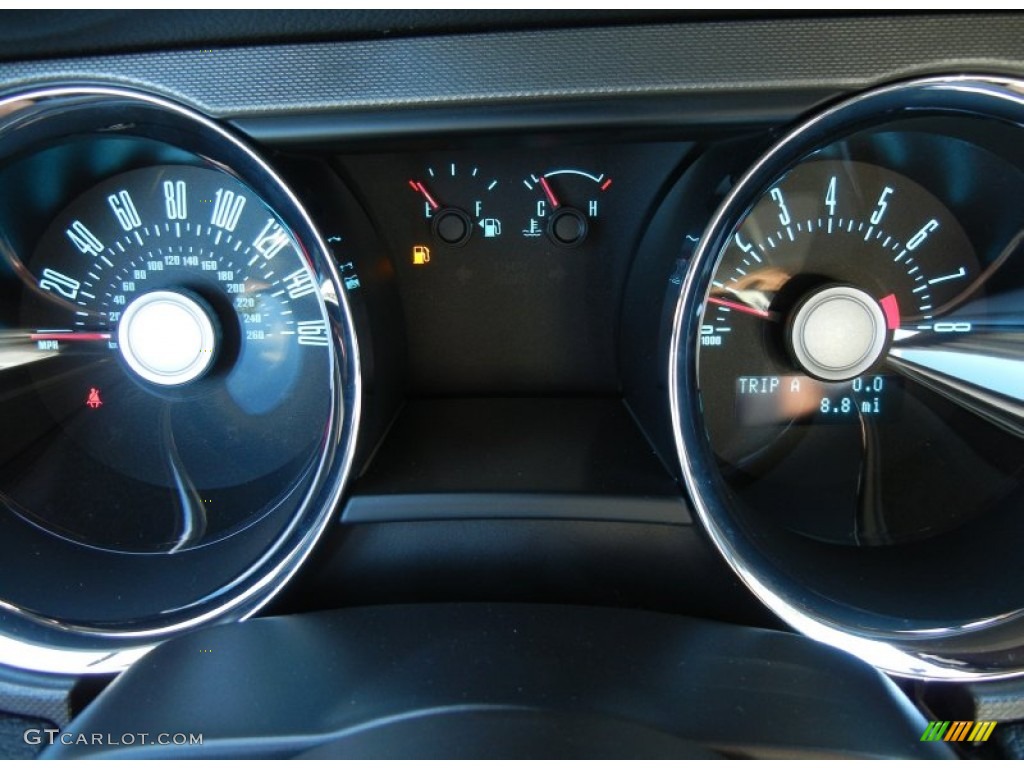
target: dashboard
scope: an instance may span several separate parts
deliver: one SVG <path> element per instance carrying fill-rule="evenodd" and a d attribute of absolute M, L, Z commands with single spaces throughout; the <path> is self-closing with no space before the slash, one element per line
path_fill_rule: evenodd
<path fill-rule="evenodd" d="M 1012 756 L 1023 703 L 1024 593 L 1017 573 L 1024 491 L 1024 230 L 1017 201 L 1024 195 L 1024 72 L 1017 14 L 413 13 L 303 12 L 7 14 L 15 34 L 0 63 L 0 695 L 3 750 L 13 755 L 179 757 Z M 109 737 L 158 732 L 186 738 L 183 743 Z"/>

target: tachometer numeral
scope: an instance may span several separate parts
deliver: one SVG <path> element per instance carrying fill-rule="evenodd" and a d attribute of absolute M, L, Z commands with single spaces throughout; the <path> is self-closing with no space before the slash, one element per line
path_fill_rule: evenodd
<path fill-rule="evenodd" d="M 65 232 L 71 241 L 78 249 L 81 253 L 95 257 L 103 251 L 105 247 L 101 241 L 79 220 L 75 220 Z"/>
<path fill-rule="evenodd" d="M 831 176 L 826 192 L 825 201 L 826 206 L 829 212 L 829 216 L 834 216 L 837 203 L 836 189 L 837 185 L 837 176 Z"/>
<path fill-rule="evenodd" d="M 266 224 L 252 244 L 255 250 L 261 254 L 268 261 L 272 259 L 285 247 L 289 244 L 290 238 L 280 225 L 272 218 L 268 218 Z"/>
<path fill-rule="evenodd" d="M 316 321 L 299 321 L 297 324 L 297 337 L 299 345 L 312 346 L 327 346 L 329 343 L 326 322 L 322 320 Z"/>
<path fill-rule="evenodd" d="M 906 243 L 906 251 L 913 251 L 925 241 L 931 232 L 935 231 L 939 227 L 939 223 L 936 219 L 931 219 Z"/>
<path fill-rule="evenodd" d="M 773 201 L 778 205 L 779 209 L 778 217 L 782 226 L 788 226 L 791 222 L 791 217 L 786 205 L 783 195 L 780 189 L 777 187 L 771 190 L 770 194 Z"/>
<path fill-rule="evenodd" d="M 211 224 L 230 232 L 234 232 L 247 201 L 246 197 L 242 195 L 237 195 L 232 191 L 221 188 L 215 194 L 214 208 L 211 218 Z"/>
<path fill-rule="evenodd" d="M 885 214 L 888 205 L 887 198 L 894 192 L 893 188 L 886 186 L 883 190 L 876 204 L 876 208 L 870 217 L 870 223 L 876 226 L 880 224 Z"/>
<path fill-rule="evenodd" d="M 187 191 L 186 182 L 182 180 L 170 181 L 172 180 L 163 181 L 163 192 L 165 200 L 165 211 L 167 220 L 186 220 L 188 215 L 187 208 Z"/>
<path fill-rule="evenodd" d="M 297 299 L 315 292 L 316 286 L 313 276 L 306 268 L 301 268 L 287 276 L 284 280 L 284 284 L 288 292 L 289 299 Z"/>
<path fill-rule="evenodd" d="M 130 231 L 141 226 L 141 219 L 132 198 L 127 190 L 121 190 L 116 193 L 108 196 L 107 201 L 115 215 L 120 225 L 124 231 Z"/>
<path fill-rule="evenodd" d="M 58 293 L 68 299 L 73 300 L 77 298 L 78 293 L 81 283 L 66 275 L 56 271 L 47 268 L 42 271 L 42 278 L 39 283 L 40 288 L 52 292 Z"/>
<path fill-rule="evenodd" d="M 928 280 L 926 284 L 932 285 L 962 278 L 966 276 L 966 270 L 962 265 L 955 272 Z"/>
<path fill-rule="evenodd" d="M 737 246 L 745 253 L 750 253 L 754 247 L 749 243 L 745 242 L 741 237 L 739 233 L 737 232 L 734 239 Z"/>
<path fill-rule="evenodd" d="M 970 322 L 935 322 L 931 329 L 936 333 L 972 333 L 973 324 Z"/>

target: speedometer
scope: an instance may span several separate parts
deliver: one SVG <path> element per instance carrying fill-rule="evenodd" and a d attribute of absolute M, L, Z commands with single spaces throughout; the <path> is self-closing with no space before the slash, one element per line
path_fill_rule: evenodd
<path fill-rule="evenodd" d="M 50 531 L 93 546 L 129 552 L 175 551 L 211 542 L 257 520 L 273 506 L 297 504 L 316 459 L 331 402 L 322 395 L 330 364 L 327 324 L 312 270 L 285 225 L 253 192 L 225 173 L 186 166 L 156 166 L 119 174 L 86 192 L 58 215 L 41 239 L 28 266 L 34 278 L 22 307 L 27 341 L 43 358 L 31 367 L 36 396 L 47 413 L 30 406 L 18 409 L 15 428 L 21 434 L 40 434 L 43 423 L 60 425 L 37 460 L 3 476 L 9 506 Z M 55 488 L 42 479 L 59 475 Z"/>
<path fill-rule="evenodd" d="M 211 621 L 245 618 L 270 599 L 304 560 L 332 518 L 353 458 L 360 399 L 359 358 L 350 314 L 332 257 L 295 195 L 265 161 L 230 131 L 181 105 L 134 91 L 98 86 L 44 89 L 0 102 L 0 346 L 0 662 L 52 672 L 104 672 L 121 669 L 160 639 Z"/>

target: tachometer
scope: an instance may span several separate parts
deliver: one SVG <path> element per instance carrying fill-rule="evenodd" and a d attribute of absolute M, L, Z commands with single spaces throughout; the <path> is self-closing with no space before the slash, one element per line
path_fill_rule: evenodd
<path fill-rule="evenodd" d="M 966 77 L 926 80 L 884 88 L 847 101 L 798 127 L 748 171 L 720 207 L 691 260 L 676 315 L 670 367 L 673 417 L 683 476 L 700 517 L 728 562 L 762 600 L 793 626 L 899 674 L 944 677 L 996 675 L 1021 670 L 1016 650 L 1024 646 L 1024 571 L 1019 564 L 1019 512 L 1024 502 L 1024 307 L 1024 231 L 1016 201 L 1024 195 L 1024 107 L 1021 83 Z"/>
<path fill-rule="evenodd" d="M 905 379 L 890 361 L 910 339 L 949 339 L 970 332 L 973 324 L 956 314 L 957 298 L 973 284 L 980 271 L 974 249 L 956 217 L 934 195 L 904 175 L 872 164 L 843 160 L 811 160 L 798 166 L 773 185 L 737 227 L 714 272 L 700 328 L 699 386 L 704 403 L 709 438 L 724 466 L 751 479 L 770 472 L 776 482 L 793 482 L 812 465 L 818 480 L 772 514 L 811 536 L 841 542 L 876 544 L 933 533 L 959 523 L 960 516 L 933 517 L 930 494 L 887 511 L 878 493 L 881 467 L 866 465 L 855 456 L 867 433 L 883 439 L 913 419 L 912 408 L 903 413 Z M 847 460 L 833 460 L 823 447 L 845 442 L 853 453 Z M 886 458 L 903 464 L 906 457 L 895 445 Z M 963 505 L 960 514 L 971 514 L 978 507 Z"/>

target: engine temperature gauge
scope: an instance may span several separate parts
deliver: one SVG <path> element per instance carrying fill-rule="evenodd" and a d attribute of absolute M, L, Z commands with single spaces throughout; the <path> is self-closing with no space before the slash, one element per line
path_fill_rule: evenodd
<path fill-rule="evenodd" d="M 522 230 L 522 235 L 527 238 L 538 238 L 546 235 L 554 244 L 565 247 L 573 247 L 582 244 L 601 210 L 600 196 L 612 186 L 612 180 L 603 173 L 597 174 L 577 169 L 555 169 L 539 176 L 532 174 L 523 180 L 523 184 L 535 195 L 526 225 Z"/>

